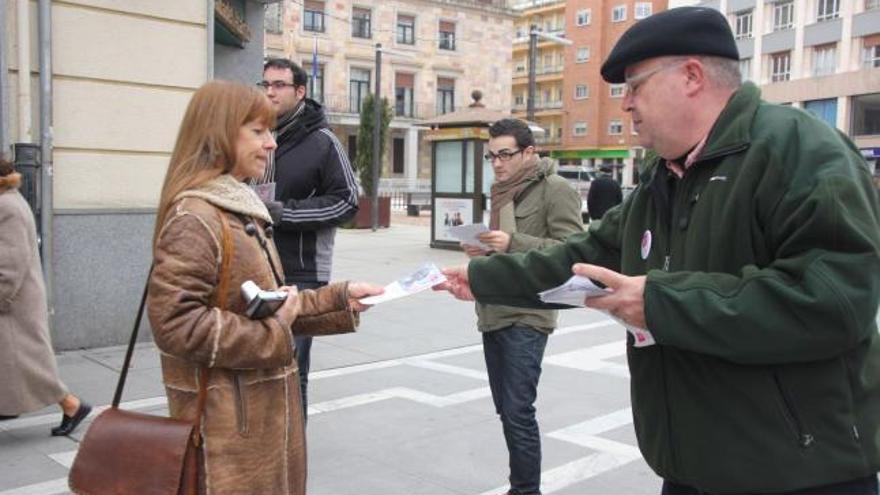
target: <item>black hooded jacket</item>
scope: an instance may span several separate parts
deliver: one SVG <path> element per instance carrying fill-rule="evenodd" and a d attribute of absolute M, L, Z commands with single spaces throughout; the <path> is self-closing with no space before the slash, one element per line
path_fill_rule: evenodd
<path fill-rule="evenodd" d="M 308 282 L 328 282 L 330 277 L 332 254 L 336 227 L 352 218 L 357 211 L 357 184 L 345 150 L 340 142 L 328 128 L 321 104 L 306 98 L 296 109 L 293 119 L 280 118 L 276 138 L 278 146 L 263 182 L 275 182 L 275 203 L 267 204 L 274 221 L 274 239 L 281 258 L 287 283 Z"/>

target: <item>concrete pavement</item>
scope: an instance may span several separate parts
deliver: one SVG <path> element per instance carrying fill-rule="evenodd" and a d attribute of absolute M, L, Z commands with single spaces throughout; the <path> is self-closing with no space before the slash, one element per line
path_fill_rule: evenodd
<path fill-rule="evenodd" d="M 364 315 L 359 333 L 314 340 L 308 433 L 310 495 L 382 494 L 491 495 L 506 491 L 507 460 L 500 423 L 494 414 L 472 305 L 429 292 L 377 306 Z M 543 436 L 544 493 L 572 494 L 601 493 L 644 495 L 659 493 L 660 482 L 638 455 L 631 422 L 623 329 L 600 314 L 584 310 L 563 312 L 560 329 L 550 340 L 546 352 L 537 408 Z M 42 495 L 66 493 L 66 473 L 86 428 L 82 427 L 70 438 L 51 438 L 48 429 L 60 420 L 58 409 L 52 407 L 0 424 L 0 495 Z M 354 279 L 386 284 L 428 260 L 441 266 L 465 262 L 463 253 L 428 248 L 430 231 L 423 219 L 406 219 L 378 232 L 344 230 L 338 233 L 333 279 Z M 124 354 L 124 346 L 62 353 L 57 357 L 62 378 L 73 391 L 97 406 L 109 404 Z M 124 397 L 128 408 L 165 415 L 166 411 L 158 355 L 152 344 L 140 344 L 137 350 Z M 119 324 L 130 328 L 130 320 Z"/>

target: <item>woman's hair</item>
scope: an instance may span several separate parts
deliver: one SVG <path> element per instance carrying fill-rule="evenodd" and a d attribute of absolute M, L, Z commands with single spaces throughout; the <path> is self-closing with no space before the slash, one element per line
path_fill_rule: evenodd
<path fill-rule="evenodd" d="M 11 174 L 15 171 L 14 167 L 13 162 L 6 160 L 0 152 L 0 177 L 7 176 Z"/>
<path fill-rule="evenodd" d="M 205 84 L 195 92 L 184 115 L 165 177 L 159 202 L 153 241 L 155 246 L 172 202 L 183 191 L 195 188 L 225 173 L 231 172 L 236 162 L 236 146 L 239 130 L 246 123 L 257 120 L 272 128 L 275 123 L 275 111 L 264 93 L 254 87 L 226 81 L 213 81 Z"/>

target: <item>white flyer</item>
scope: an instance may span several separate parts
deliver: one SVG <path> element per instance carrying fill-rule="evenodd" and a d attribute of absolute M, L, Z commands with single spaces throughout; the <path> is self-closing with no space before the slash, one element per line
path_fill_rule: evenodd
<path fill-rule="evenodd" d="M 606 294 L 610 291 L 598 287 L 588 278 L 575 275 L 560 286 L 538 293 L 542 302 L 564 304 L 572 306 L 585 307 L 585 298 L 601 296 Z M 607 312 L 602 311 L 627 329 L 626 330 L 634 336 L 634 347 L 646 347 L 656 343 L 650 331 L 629 325 Z"/>
<path fill-rule="evenodd" d="M 425 263 L 413 272 L 384 287 L 384 293 L 376 296 L 372 296 L 360 299 L 359 302 L 369 305 L 373 305 L 412 295 L 430 288 L 433 286 L 446 281 L 446 278 L 434 263 Z"/>
<path fill-rule="evenodd" d="M 275 201 L 275 197 L 276 183 L 274 182 L 268 182 L 270 183 L 258 184 L 251 186 L 261 200 L 265 202 L 270 202 Z"/>
<path fill-rule="evenodd" d="M 479 247 L 486 250 L 490 250 L 491 248 L 479 241 L 478 236 L 481 234 L 489 231 L 488 227 L 481 223 L 474 223 L 476 224 L 460 225 L 446 228 L 446 233 L 448 237 L 451 237 L 461 242 L 461 243 Z"/>
<path fill-rule="evenodd" d="M 585 307 L 584 302 L 586 298 L 606 295 L 608 291 L 597 286 L 589 278 L 576 275 L 574 275 L 563 284 L 557 287 L 543 291 L 538 294 L 542 302 L 551 303 L 564 304 L 574 306 Z"/>

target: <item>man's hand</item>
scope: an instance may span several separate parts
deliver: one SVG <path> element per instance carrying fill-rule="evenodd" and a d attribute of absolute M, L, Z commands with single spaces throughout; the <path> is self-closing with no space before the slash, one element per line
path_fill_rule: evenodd
<path fill-rule="evenodd" d="M 464 243 L 461 243 L 461 247 L 462 247 L 466 255 L 471 258 L 478 256 L 484 256 L 489 252 L 480 247 Z"/>
<path fill-rule="evenodd" d="M 359 299 L 384 293 L 384 288 L 380 286 L 368 283 L 360 282 L 350 282 L 348 285 L 349 304 L 352 309 L 357 312 L 361 312 L 365 311 L 371 307 L 371 305 L 367 305 L 359 302 Z"/>
<path fill-rule="evenodd" d="M 507 251 L 510 245 L 510 236 L 508 233 L 498 230 L 481 233 L 478 238 L 482 243 L 490 247 L 491 250 L 502 253 Z"/>
<path fill-rule="evenodd" d="M 599 266 L 579 263 L 572 266 L 573 273 L 602 283 L 612 291 L 609 295 L 587 298 L 585 302 L 586 306 L 595 309 L 608 311 L 612 315 L 629 325 L 643 329 L 647 329 L 644 309 L 644 293 L 646 280 L 645 276 L 630 277 Z"/>
<path fill-rule="evenodd" d="M 451 294 L 458 299 L 466 301 L 474 301 L 475 299 L 470 289 L 468 277 L 467 265 L 463 265 L 456 267 L 448 267 L 441 270 L 448 280 L 432 287 L 435 291 L 447 290 Z"/>

